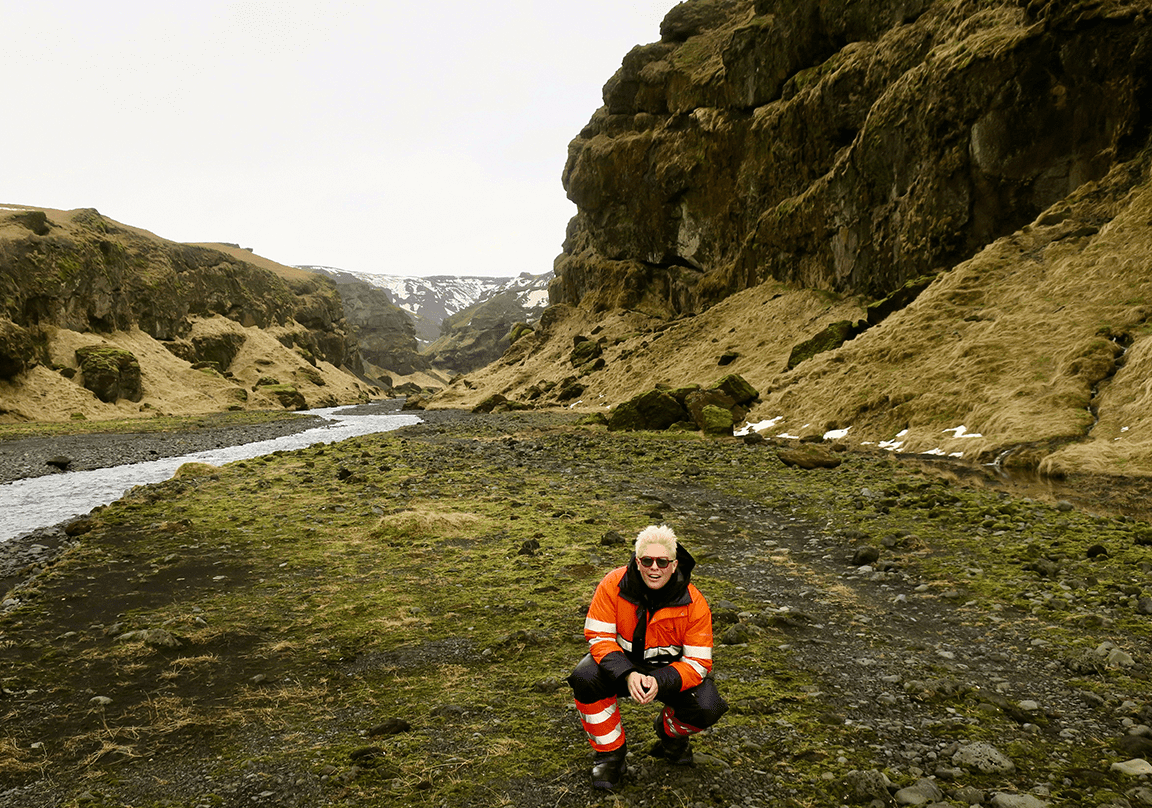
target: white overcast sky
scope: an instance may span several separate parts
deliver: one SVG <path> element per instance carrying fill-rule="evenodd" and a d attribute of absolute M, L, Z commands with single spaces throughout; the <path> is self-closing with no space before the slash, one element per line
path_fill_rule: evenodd
<path fill-rule="evenodd" d="M 503 0 L 379 0 L 375 2 L 57 2 L 5 2 L 0 10 L 0 76 L 4 78 L 0 204 L 72 209 L 86 207 L 177 242 L 236 242 L 283 264 L 314 264 L 397 275 L 512 275 L 550 271 L 575 208 L 566 198 L 560 180 L 568 144 L 601 104 L 601 89 L 633 46 L 659 40 L 659 22 L 677 0 Z"/>

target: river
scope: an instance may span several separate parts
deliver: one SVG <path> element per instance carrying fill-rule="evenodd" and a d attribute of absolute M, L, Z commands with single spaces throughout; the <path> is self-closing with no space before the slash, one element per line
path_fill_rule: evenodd
<path fill-rule="evenodd" d="M 140 463 L 31 478 L 0 485 L 0 542 L 86 514 L 96 507 L 114 502 L 135 486 L 156 483 L 169 479 L 183 463 L 200 462 L 218 466 L 283 450 L 294 450 L 321 443 L 331 443 L 363 435 L 389 431 L 422 422 L 418 416 L 409 414 L 358 414 L 353 406 L 307 411 L 326 420 L 322 426 L 278 438 L 209 450 Z"/>

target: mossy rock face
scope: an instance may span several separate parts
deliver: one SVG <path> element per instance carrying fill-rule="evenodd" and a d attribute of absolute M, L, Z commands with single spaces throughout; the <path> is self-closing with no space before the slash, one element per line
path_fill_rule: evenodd
<path fill-rule="evenodd" d="M 246 337 L 242 334 L 227 332 L 226 333 L 198 336 L 194 337 L 191 341 L 196 359 L 195 361 L 212 363 L 222 371 L 228 370 L 236 356 L 246 341 Z"/>
<path fill-rule="evenodd" d="M 10 219 L 15 222 L 21 225 L 38 236 L 43 236 L 48 235 L 51 229 L 51 225 L 45 213 L 39 210 L 28 210 L 10 215 Z"/>
<path fill-rule="evenodd" d="M 602 347 L 599 342 L 584 339 L 576 343 L 569 356 L 569 360 L 573 366 L 578 369 L 582 369 L 591 364 L 601 357 L 602 353 Z"/>
<path fill-rule="evenodd" d="M 7 320 L 0 320 L 0 378 L 10 379 L 27 369 L 29 358 L 35 354 L 35 346 L 31 333 L 26 329 Z"/>
<path fill-rule="evenodd" d="M 629 430 L 663 430 L 678 422 L 686 419 L 686 414 L 684 409 L 669 392 L 661 390 L 652 390 L 637 396 L 621 404 L 613 410 L 608 419 L 608 429 L 612 431 Z"/>
<path fill-rule="evenodd" d="M 804 361 L 820 353 L 835 349 L 862 331 L 866 324 L 855 324 L 850 321 L 839 321 L 829 325 L 819 333 L 807 340 L 794 346 L 788 360 L 787 369 L 791 370 Z"/>
<path fill-rule="evenodd" d="M 526 323 L 522 322 L 518 322 L 513 325 L 509 335 L 510 344 L 514 344 L 523 337 L 534 333 L 534 330 Z"/>
<path fill-rule="evenodd" d="M 104 346 L 85 346 L 76 350 L 75 355 L 83 377 L 83 385 L 105 403 L 114 403 L 121 397 L 137 403 L 143 396 L 141 373 L 139 362 L 131 352 L 119 348 Z"/>
<path fill-rule="evenodd" d="M 311 366 L 304 366 L 296 369 L 293 373 L 297 381 L 304 381 L 315 386 L 326 386 L 326 381 L 320 372 Z"/>
<path fill-rule="evenodd" d="M 287 409 L 302 410 L 307 409 L 307 403 L 303 396 L 294 386 L 285 384 L 275 384 L 273 385 L 260 385 L 258 390 L 274 395 L 279 401 L 282 406 Z"/>

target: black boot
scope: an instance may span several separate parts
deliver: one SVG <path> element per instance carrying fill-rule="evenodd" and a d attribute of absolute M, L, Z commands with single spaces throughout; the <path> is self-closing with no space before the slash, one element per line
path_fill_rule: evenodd
<path fill-rule="evenodd" d="M 592 774 L 592 784 L 594 788 L 606 790 L 615 790 L 620 784 L 627 770 L 626 745 L 609 752 L 596 752 Z"/>
<path fill-rule="evenodd" d="M 681 766 L 691 766 L 695 762 L 689 738 L 672 738 L 666 735 L 662 723 L 658 717 L 655 723 L 656 732 L 659 740 L 652 747 L 649 751 L 649 755 L 664 759 L 674 765 Z"/>

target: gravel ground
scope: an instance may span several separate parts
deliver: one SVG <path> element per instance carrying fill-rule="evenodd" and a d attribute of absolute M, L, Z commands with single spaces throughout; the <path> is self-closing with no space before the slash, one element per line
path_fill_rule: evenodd
<path fill-rule="evenodd" d="M 964 581 L 927 581 L 917 575 L 913 552 L 892 549 L 877 563 L 859 564 L 856 538 L 822 524 L 797 519 L 760 501 L 696 480 L 704 472 L 738 480 L 747 451 L 733 443 L 710 448 L 706 465 L 692 444 L 662 446 L 665 462 L 685 465 L 679 481 L 650 480 L 637 473 L 644 461 L 608 462 L 588 436 L 549 435 L 533 440 L 516 439 L 518 417 L 432 411 L 408 438 L 444 447 L 444 458 L 468 458 L 476 470 L 510 468 L 596 480 L 599 489 L 639 497 L 664 517 L 672 517 L 708 551 L 708 572 L 738 585 L 740 603 L 716 602 L 720 685 L 736 680 L 755 683 L 770 694 L 776 672 L 744 661 L 740 632 L 783 631 L 789 669 L 812 679 L 808 698 L 822 707 L 828 723 L 867 739 L 875 769 L 862 773 L 806 744 L 767 698 L 734 705 L 736 711 L 764 717 L 753 729 L 722 723 L 712 730 L 716 756 L 701 756 L 697 769 L 678 771 L 634 753 L 629 783 L 673 786 L 691 807 L 797 805 L 794 763 L 816 760 L 827 777 L 843 784 L 843 803 L 965 805 L 1023 808 L 1072 803 L 1052 801 L 1051 791 L 1078 794 L 1077 805 L 1152 805 L 1147 777 L 1112 771 L 1111 761 L 1152 758 L 1152 707 L 1140 694 L 1126 691 L 1150 677 L 1145 650 L 1125 642 L 1121 631 L 1098 631 L 1134 652 L 1125 676 L 1105 675 L 1106 655 L 1081 661 L 1052 651 L 1073 615 L 1086 626 L 1108 625 L 1133 605 L 1118 593 L 1113 605 L 1099 605 L 1091 581 L 1069 583 L 1057 608 L 1047 594 L 1046 575 L 1022 568 L 1017 585 L 1031 608 L 1005 602 L 988 611 L 966 602 Z M 588 790 L 586 761 L 575 756 L 570 774 L 555 781 L 509 784 L 504 804 L 524 807 L 604 805 L 605 798 Z M 325 804 L 309 780 L 284 771 L 275 792 L 289 804 Z M 955 708 L 978 703 L 998 729 L 992 750 L 975 748 L 964 740 L 981 720 Z M 1002 765 L 998 754 L 1036 749 L 1055 762 L 1059 777 L 1018 754 L 1016 767 L 980 777 L 977 769 Z M 26 567 L 51 550 L 48 535 L 13 542 L 6 555 Z M 0 791 L 0 806 L 26 805 L 28 796 L 56 793 L 44 782 L 28 790 Z M 235 781 L 229 806 L 253 803 L 260 796 L 247 781 Z M 619 805 L 647 806 L 659 803 L 633 790 L 617 799 Z M 1073 763 L 1085 747 L 1098 750 L 1099 763 L 1083 770 Z M 995 541 L 991 528 L 980 528 L 976 541 Z M 739 762 L 776 757 L 774 767 Z M 1052 532 L 1060 531 L 1060 511 L 1052 511 Z M 864 491 L 842 491 L 840 496 L 868 499 Z M 881 770 L 894 778 L 895 784 L 877 783 Z M 55 532 L 57 543 L 71 541 L 63 531 Z M 558 731 L 577 732 L 565 723 Z"/>

